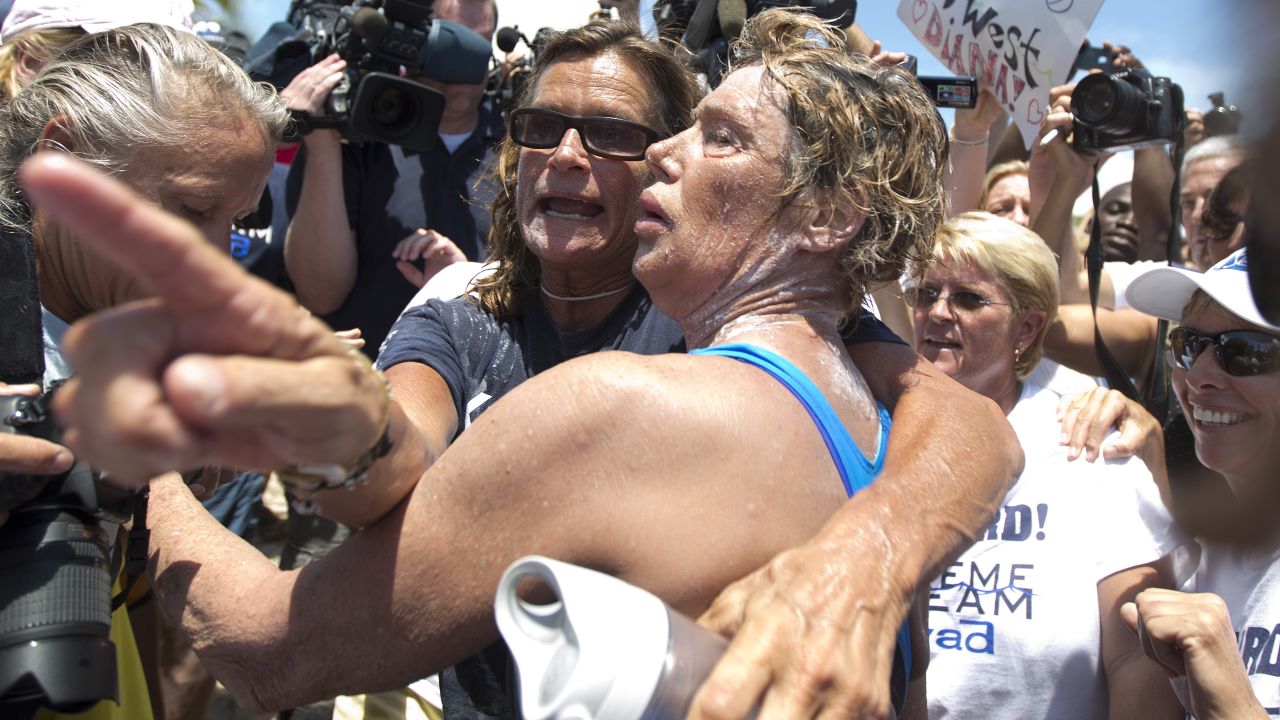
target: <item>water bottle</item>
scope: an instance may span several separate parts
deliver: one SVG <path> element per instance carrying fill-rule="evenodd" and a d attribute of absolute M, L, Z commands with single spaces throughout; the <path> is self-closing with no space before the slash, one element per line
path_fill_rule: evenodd
<path fill-rule="evenodd" d="M 509 566 L 499 585 L 495 602 L 496 623 L 514 658 L 522 716 L 528 720 L 684 720 L 694 695 L 728 645 L 723 638 L 673 610 L 655 595 L 608 575 L 544 557 L 530 555 Z M 517 586 L 533 577 L 549 587 L 556 600 L 544 606 L 527 602 L 517 597 Z"/>

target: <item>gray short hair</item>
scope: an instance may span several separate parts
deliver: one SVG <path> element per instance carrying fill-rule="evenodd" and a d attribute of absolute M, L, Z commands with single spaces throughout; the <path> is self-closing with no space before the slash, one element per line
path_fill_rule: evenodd
<path fill-rule="evenodd" d="M 207 130 L 211 123 L 232 119 L 258 126 L 271 143 L 279 141 L 289 117 L 273 88 L 253 82 L 235 63 L 194 35 L 158 25 L 140 23 L 86 36 L 68 46 L 59 56 L 43 68 L 34 81 L 0 109 L 0 226 L 28 230 L 30 212 L 16 177 L 23 160 L 34 152 L 48 121 L 58 117 L 73 146 L 70 150 L 79 158 L 112 174 L 126 171 L 139 152 L 148 148 L 177 146 Z"/>
<path fill-rule="evenodd" d="M 1234 156 L 1241 156 L 1247 151 L 1248 145 L 1238 134 L 1212 137 L 1200 142 L 1187 151 L 1184 157 L 1182 165 L 1182 172 L 1185 176 L 1188 169 L 1195 163 Z"/>

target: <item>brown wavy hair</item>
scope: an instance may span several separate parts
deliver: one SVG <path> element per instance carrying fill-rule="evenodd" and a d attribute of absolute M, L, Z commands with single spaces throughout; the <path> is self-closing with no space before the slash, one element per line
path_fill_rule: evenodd
<path fill-rule="evenodd" d="M 648 121 L 663 135 L 672 135 L 689 126 L 693 109 L 703 94 L 678 46 L 645 39 L 637 25 L 627 22 L 594 22 L 553 35 L 539 51 L 516 107 L 526 107 L 543 74 L 553 63 L 615 55 L 646 80 L 645 85 L 655 89 L 652 116 Z M 517 168 L 520 148 L 507 137 L 500 144 L 496 169 L 498 191 L 493 204 L 488 239 L 488 262 L 498 262 L 494 274 L 474 284 L 475 300 L 482 309 L 498 318 L 521 316 L 524 305 L 541 280 L 538 259 L 528 249 L 523 238 L 516 205 Z"/>
<path fill-rule="evenodd" d="M 908 263 L 927 257 L 944 214 L 943 170 L 947 164 L 947 138 L 945 126 L 925 91 L 910 75 L 897 67 L 881 68 L 862 55 L 849 54 L 844 36 L 807 11 L 776 9 L 749 18 L 733 50 L 732 68 L 759 65 L 788 97 L 787 111 L 798 140 L 788 156 L 779 195 L 783 206 L 801 199 L 802 194 L 816 191 L 823 204 L 835 208 L 853 208 L 866 219 L 841 255 L 841 268 L 850 282 L 847 312 L 855 311 L 865 295 L 864 284 L 899 279 Z"/>

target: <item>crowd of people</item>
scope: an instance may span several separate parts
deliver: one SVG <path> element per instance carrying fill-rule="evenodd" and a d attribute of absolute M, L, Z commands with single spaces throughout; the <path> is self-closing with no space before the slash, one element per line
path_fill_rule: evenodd
<path fill-rule="evenodd" d="M 1122 178 L 1073 143 L 1072 84 L 1054 88 L 1039 136 L 1026 143 L 985 84 L 976 106 L 945 122 L 915 78 L 856 25 L 841 30 L 803 10 L 769 9 L 746 19 L 714 88 L 677 43 L 644 35 L 636 2 L 601 0 L 601 18 L 539 38 L 534 55 L 494 65 L 523 72 L 520 92 L 502 103 L 484 85 L 444 83 L 409 68 L 404 77 L 440 93 L 438 142 L 424 151 L 320 127 L 292 140 L 289 117 L 323 117 L 356 60 L 327 52 L 275 89 L 245 73 L 256 64 L 192 23 L 190 2 L 15 1 L 0 32 L 0 199 L 6 344 L 0 395 L 50 395 L 61 437 L 0 433 L 0 482 L 56 477 L 81 460 L 102 474 L 97 482 L 146 496 L 131 522 L 101 526 L 118 605 L 108 616 L 117 692 L 77 717 L 206 718 L 215 679 L 249 712 L 298 717 L 517 718 L 521 713 L 491 603 L 504 568 L 533 553 L 604 571 L 650 591 L 732 642 L 690 703 L 690 718 L 1262 718 L 1280 715 L 1280 541 L 1272 518 L 1280 505 L 1280 315 L 1266 286 L 1277 270 L 1256 162 L 1280 144 L 1216 134 L 1188 110 L 1179 142 L 1138 147 Z M 266 485 L 288 496 L 287 546 L 278 560 L 256 545 L 250 517 Z M 491 41 L 500 20 L 494 0 L 434 0 L 432 16 Z M 53 539 L 28 539 L 40 496 L 0 507 L 0 541 L 19 558 Z M 35 668 L 0 691 L 5 717 L 52 717 Z M 1106 43 L 1113 73 L 1143 68 L 1133 49 Z M 0 625 L 0 654 L 41 628 Z M 1099 198 L 1083 218 L 1075 210 L 1092 185 Z M 266 253 L 237 252 L 250 235 Z M 147 554 L 147 573 L 122 559 Z"/>

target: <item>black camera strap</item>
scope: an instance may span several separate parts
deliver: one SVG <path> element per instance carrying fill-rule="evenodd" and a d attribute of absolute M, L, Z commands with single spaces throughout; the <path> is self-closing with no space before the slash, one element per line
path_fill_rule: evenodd
<path fill-rule="evenodd" d="M 1138 399 L 1138 391 L 1131 380 L 1107 347 L 1100 330 L 1097 319 L 1097 313 L 1101 274 L 1104 263 L 1104 257 L 1101 239 L 1101 224 L 1096 216 L 1100 203 L 1100 194 L 1097 173 L 1101 162 L 1095 164 L 1091 190 L 1095 216 L 1091 226 L 1089 244 L 1085 252 L 1091 309 L 1094 327 L 1094 342 L 1096 355 L 1103 368 L 1104 374 L 1110 387 L 1119 391 L 1131 399 Z"/>
<path fill-rule="evenodd" d="M 12 384 L 41 383 L 44 373 L 43 327 L 34 247 L 31 235 L 10 229 L 0 232 L 0 297 L 0 382 Z"/>
<path fill-rule="evenodd" d="M 1141 394 L 1140 400 L 1149 413 L 1164 424 L 1170 419 L 1176 404 L 1170 402 L 1170 383 L 1169 370 L 1164 351 L 1170 324 L 1168 320 L 1160 319 L 1157 324 L 1156 342 L 1157 346 L 1151 368 Z M 1172 158 L 1174 169 L 1174 180 L 1170 193 L 1170 211 L 1171 223 L 1166 240 L 1166 260 L 1172 266 L 1178 256 L 1180 244 L 1181 213 L 1180 192 L 1182 180 L 1182 166 L 1185 154 L 1184 135 L 1179 131 L 1174 147 Z"/>
<path fill-rule="evenodd" d="M 124 553 L 116 552 L 111 571 L 112 579 L 119 576 L 121 563 L 123 563 L 124 575 L 120 593 L 112 598 L 111 607 L 113 612 L 126 602 L 131 591 L 147 568 L 149 551 L 149 531 L 147 524 L 148 490 L 144 488 L 133 497 L 133 518 L 128 534 Z M 143 599 L 148 599 L 151 593 L 149 588 Z"/>

